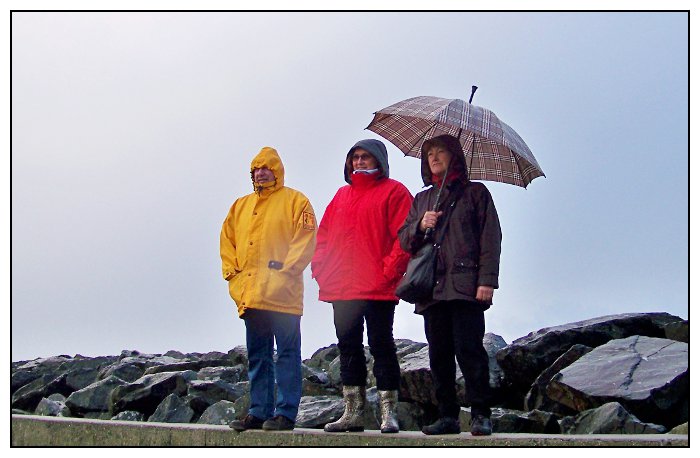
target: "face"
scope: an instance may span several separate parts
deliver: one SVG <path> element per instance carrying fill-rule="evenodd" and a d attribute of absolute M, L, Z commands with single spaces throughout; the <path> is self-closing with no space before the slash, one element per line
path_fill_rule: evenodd
<path fill-rule="evenodd" d="M 273 172 L 267 168 L 259 168 L 254 170 L 253 176 L 254 182 L 260 184 L 274 181 L 275 179 Z"/>
<path fill-rule="evenodd" d="M 353 170 L 369 170 L 377 168 L 377 160 L 370 153 L 363 149 L 359 148 L 353 151 L 351 158 Z"/>
<path fill-rule="evenodd" d="M 433 174 L 437 175 L 441 175 L 445 173 L 452 157 L 452 154 L 447 150 L 442 147 L 438 146 L 433 146 L 428 152 L 427 158 L 430 169 Z"/>

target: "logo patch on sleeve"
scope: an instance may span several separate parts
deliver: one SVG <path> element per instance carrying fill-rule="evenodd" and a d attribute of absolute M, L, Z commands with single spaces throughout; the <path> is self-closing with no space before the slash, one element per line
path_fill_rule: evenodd
<path fill-rule="evenodd" d="M 314 230 L 315 228 L 315 217 L 313 213 L 309 212 L 303 212 L 303 228 L 307 230 Z"/>

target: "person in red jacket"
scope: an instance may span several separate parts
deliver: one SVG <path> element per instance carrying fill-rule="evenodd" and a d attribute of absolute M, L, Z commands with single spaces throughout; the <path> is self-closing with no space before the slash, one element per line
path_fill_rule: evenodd
<path fill-rule="evenodd" d="M 364 322 L 366 321 L 369 347 L 374 360 L 374 372 L 380 397 L 382 417 L 381 433 L 394 433 L 399 431 L 396 413 L 400 375 L 393 335 L 393 325 L 395 308 L 399 301 L 394 292 L 405 271 L 409 256 L 400 246 L 397 235 L 411 207 L 413 198 L 404 185 L 390 178 L 387 149 L 381 141 L 369 139 L 359 141 L 351 148 L 346 157 L 344 175 L 347 185 L 340 188 L 326 209 L 318 229 L 316 250 L 311 264 L 313 277 L 319 284 L 319 299 L 333 304 L 334 321 L 340 356 L 345 412 L 338 421 L 325 425 L 326 432 L 363 431 L 367 371 L 363 344 Z"/>

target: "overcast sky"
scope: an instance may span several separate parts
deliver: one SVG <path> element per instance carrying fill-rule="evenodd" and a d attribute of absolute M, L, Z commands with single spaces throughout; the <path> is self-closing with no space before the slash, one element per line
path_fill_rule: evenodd
<path fill-rule="evenodd" d="M 689 171 L 688 14 L 680 13 L 70 13 L 12 13 L 11 357 L 13 361 L 63 354 L 114 355 L 127 348 L 149 353 L 226 351 L 245 342 L 244 328 L 220 272 L 219 229 L 233 200 L 252 191 L 248 166 L 262 146 L 276 147 L 286 167 L 286 184 L 308 195 L 319 219 L 343 180 L 343 158 L 356 140 L 381 137 L 365 129 L 375 111 L 406 98 L 422 95 L 466 99 L 473 84 L 479 86 L 473 103 L 490 109 L 520 134 L 546 173 L 524 188 L 487 182 L 499 213 L 503 234 L 500 285 L 486 318 L 488 330 L 510 341 L 541 328 L 609 314 L 662 311 L 689 318 Z M 335 342 L 331 305 L 317 301 L 318 287 L 306 269 L 302 356 Z M 392 177 L 404 183 L 414 195 L 421 190 L 419 163 L 387 142 Z M 394 337 L 425 341 L 422 319 L 402 302 L 396 310 Z"/>

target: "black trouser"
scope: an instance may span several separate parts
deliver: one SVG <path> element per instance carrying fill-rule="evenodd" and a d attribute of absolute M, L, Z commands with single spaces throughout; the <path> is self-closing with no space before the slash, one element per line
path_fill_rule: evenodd
<path fill-rule="evenodd" d="M 458 418 L 460 409 L 457 401 L 455 380 L 456 374 L 455 356 L 464 377 L 467 395 L 471 403 L 472 416 L 480 414 L 490 418 L 491 412 L 489 406 L 489 377 L 488 356 L 483 346 L 483 339 L 485 331 L 484 312 L 465 301 L 442 301 L 431 306 L 423 313 L 426 335 L 429 346 L 430 365 L 440 416 Z"/>
<path fill-rule="evenodd" d="M 333 302 L 334 316 L 334 321 L 340 354 L 341 370 L 341 378 L 344 385 L 351 386 L 366 386 L 367 372 L 363 341 L 364 323 L 366 319 L 368 340 L 370 352 L 374 358 L 374 364 L 373 371 L 377 381 L 377 390 L 399 390 L 400 373 L 393 336 L 393 323 L 396 304 L 391 301 L 357 300 Z"/>

